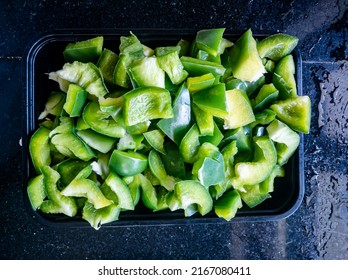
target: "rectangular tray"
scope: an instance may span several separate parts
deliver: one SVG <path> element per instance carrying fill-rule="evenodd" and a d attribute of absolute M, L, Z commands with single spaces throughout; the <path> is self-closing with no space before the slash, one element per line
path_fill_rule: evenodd
<path fill-rule="evenodd" d="M 23 58 L 22 80 L 23 84 L 23 133 L 22 137 L 23 149 L 23 192 L 25 204 L 31 216 L 41 223 L 50 226 L 77 227 L 91 227 L 88 223 L 78 216 L 71 218 L 61 215 L 49 215 L 32 209 L 28 197 L 26 189 L 29 180 L 36 174 L 31 161 L 28 147 L 30 138 L 33 133 L 38 127 L 38 115 L 42 112 L 49 93 L 54 90 L 58 90 L 57 83 L 48 79 L 47 73 L 61 69 L 64 63 L 63 50 L 68 43 L 92 38 L 100 35 L 104 36 L 104 46 L 118 53 L 119 37 L 123 35 L 128 36 L 130 30 L 146 45 L 153 48 L 157 46 L 176 45 L 180 39 L 187 39 L 192 41 L 196 34 L 197 30 L 161 30 L 125 29 L 123 30 L 63 30 L 50 34 L 43 35 L 33 39 L 26 49 Z M 294 213 L 302 202 L 304 191 L 303 135 L 300 133 L 300 144 L 296 152 L 285 166 L 285 177 L 275 179 L 275 189 L 272 193 L 272 198 L 268 199 L 258 206 L 252 209 L 245 206 L 237 212 L 236 216 L 230 222 L 251 221 L 275 221 L 283 219 Z M 219 218 L 212 212 L 203 217 L 199 215 L 186 218 L 181 211 L 163 211 L 154 213 L 144 207 L 139 203 L 134 211 L 121 212 L 119 221 L 103 225 L 103 227 L 153 225 L 199 223 L 226 223 L 224 219 Z M 300 54 L 297 47 L 293 52 L 296 68 L 297 94 L 302 96 L 302 63 Z M 235 42 L 243 33 L 234 33 L 226 30 L 224 37 Z M 262 34 L 254 34 L 255 39 L 261 39 L 268 35 Z"/>

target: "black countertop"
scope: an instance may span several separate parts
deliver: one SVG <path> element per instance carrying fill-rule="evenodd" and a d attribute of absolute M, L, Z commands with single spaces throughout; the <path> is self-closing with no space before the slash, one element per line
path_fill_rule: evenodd
<path fill-rule="evenodd" d="M 348 179 L 347 174 L 348 142 L 347 21 L 347 0 L 329 1 L 325 0 L 277 1 L 177 1 L 109 1 L 99 0 L 96 5 L 89 1 L 16 1 L 0 1 L 0 73 L 1 95 L 0 144 L 2 148 L 0 163 L 0 259 L 348 259 Z M 24 49 L 35 35 L 58 29 L 75 28 L 178 28 L 200 28 L 225 27 L 231 30 L 242 31 L 251 28 L 255 32 L 287 32 L 299 37 L 303 63 L 303 93 L 310 96 L 312 103 L 311 133 L 304 136 L 305 162 L 305 197 L 299 208 L 292 216 L 278 222 L 248 222 L 213 224 L 203 224 L 109 228 L 104 226 L 98 232 L 91 228 L 75 229 L 62 229 L 44 226 L 33 219 L 24 206 L 23 199 L 21 148 L 19 141 L 22 136 L 22 122 L 21 99 L 23 92 L 21 77 Z"/>

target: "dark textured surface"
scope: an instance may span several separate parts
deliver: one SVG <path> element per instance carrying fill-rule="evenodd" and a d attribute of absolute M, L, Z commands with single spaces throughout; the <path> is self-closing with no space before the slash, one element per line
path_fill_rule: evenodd
<path fill-rule="evenodd" d="M 347 1 L 330 1 L 324 0 L 280 1 L 276 5 L 263 1 L 204 1 L 204 5 L 191 1 L 98 1 L 98 6 L 91 1 L 10 1 L 0 0 L 0 75 L 1 93 L 0 144 L 2 148 L 0 163 L 0 259 L 348 259 L 348 148 L 348 122 Z M 251 27 L 254 32 L 281 31 L 296 35 L 300 38 L 300 48 L 303 60 L 303 92 L 312 98 L 312 124 L 311 133 L 305 136 L 305 197 L 297 212 L 285 220 L 278 222 L 232 223 L 214 225 L 196 225 L 102 228 L 98 231 L 91 229 L 57 229 L 41 225 L 30 216 L 23 205 L 21 175 L 21 149 L 19 142 L 21 135 L 21 96 L 23 92 L 20 82 L 22 57 L 25 47 L 35 35 L 57 29 L 68 28 L 203 28 L 220 26 L 239 31 Z"/>

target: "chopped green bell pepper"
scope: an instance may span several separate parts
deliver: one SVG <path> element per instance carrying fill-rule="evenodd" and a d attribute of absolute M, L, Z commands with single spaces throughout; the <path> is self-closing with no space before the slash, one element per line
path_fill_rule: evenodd
<path fill-rule="evenodd" d="M 103 44 L 104 40 L 103 36 L 99 36 L 94 38 L 86 40 L 68 44 L 63 52 L 64 58 L 67 62 L 71 62 L 77 61 L 84 62 L 82 63 L 92 62 L 96 63 L 102 53 Z"/>
<path fill-rule="evenodd" d="M 285 123 L 291 128 L 296 131 L 308 134 L 310 129 L 311 113 L 311 102 L 309 96 L 296 96 L 298 97 L 291 98 L 284 100 L 278 101 L 269 107 L 276 113 L 278 119 Z"/>
<path fill-rule="evenodd" d="M 255 98 L 254 101 L 253 107 L 254 111 L 260 111 L 265 109 L 270 105 L 278 98 L 279 92 L 273 84 L 271 83 L 272 84 L 267 84 L 263 85 L 258 93 Z"/>
<path fill-rule="evenodd" d="M 215 77 L 213 74 L 209 73 L 201 76 L 193 77 L 188 77 L 186 83 L 187 83 L 187 87 L 190 93 L 194 93 L 195 92 L 209 87 L 213 85 L 215 81 Z"/>
<path fill-rule="evenodd" d="M 45 118 L 50 114 L 55 116 L 59 116 L 62 114 L 62 110 L 66 99 L 66 97 L 65 93 L 61 92 L 56 92 L 54 91 L 49 95 L 48 100 L 45 105 L 45 108 L 43 112 L 41 112 L 38 118 L 40 120 L 44 119 Z"/>
<path fill-rule="evenodd" d="M 118 55 L 112 51 L 106 48 L 104 48 L 98 61 L 97 66 L 99 67 L 103 77 L 104 77 L 105 82 L 107 82 L 110 86 L 110 84 L 114 84 L 114 80 L 113 73 L 114 75 L 114 70 L 119 59 Z"/>
<path fill-rule="evenodd" d="M 300 136 L 286 125 L 279 120 L 275 120 L 266 128 L 270 138 L 275 142 L 275 146 L 277 151 L 277 163 L 281 166 L 288 162 L 290 158 L 296 150 L 300 142 Z"/>
<path fill-rule="evenodd" d="M 138 174 L 142 172 L 147 168 L 148 164 L 148 160 L 146 156 L 146 155 L 139 153 L 130 151 L 126 152 L 124 151 L 114 150 L 111 155 L 109 162 L 109 166 L 113 171 L 122 176 L 132 176 Z"/>
<path fill-rule="evenodd" d="M 103 153 L 107 153 L 108 152 L 112 149 L 116 142 L 116 139 L 102 134 L 98 133 L 91 129 L 89 129 L 85 130 L 77 131 L 76 134 L 88 145 L 92 148 Z"/>
<path fill-rule="evenodd" d="M 83 88 L 79 86 L 74 84 L 70 84 L 67 93 L 66 101 L 63 107 L 63 108 L 70 116 L 71 117 L 78 117 L 80 116 L 87 98 L 87 93 Z"/>
<path fill-rule="evenodd" d="M 254 157 L 252 162 L 240 162 L 235 165 L 235 172 L 236 176 L 231 181 L 234 188 L 240 190 L 245 190 L 244 186 L 252 186 L 260 183 L 266 179 L 269 176 L 277 162 L 277 155 L 276 150 L 272 141 L 268 136 L 262 136 L 260 137 L 254 137 L 253 139 L 255 147 L 254 153 Z"/>
<path fill-rule="evenodd" d="M 28 197 L 33 210 L 37 210 L 41 205 L 46 197 L 45 187 L 44 180 L 44 176 L 45 175 L 41 174 L 31 179 L 28 184 L 27 191 Z"/>
<path fill-rule="evenodd" d="M 236 190 L 231 189 L 224 193 L 218 200 L 214 202 L 214 210 L 217 216 L 226 220 L 226 221 L 230 221 L 236 214 L 238 210 L 238 209 L 242 208 L 242 201 L 239 192 Z"/>
<path fill-rule="evenodd" d="M 171 99 L 169 91 L 163 88 L 153 87 L 140 87 L 130 91 L 124 95 L 124 118 L 126 126 L 137 124 L 146 121 L 159 118 L 173 118 L 173 110 L 171 106 Z"/>
<path fill-rule="evenodd" d="M 201 50 L 205 51 L 211 55 L 215 57 L 219 54 L 220 46 L 225 28 L 217 28 L 215 29 L 204 29 L 197 32 L 196 39 L 196 47 Z"/>
<path fill-rule="evenodd" d="M 215 126 L 214 119 L 212 114 L 204 110 L 200 109 L 197 105 L 193 104 L 192 105 L 192 110 L 194 115 L 195 121 L 199 129 L 200 135 L 207 135 L 212 136 L 214 133 Z"/>
<path fill-rule="evenodd" d="M 51 163 L 50 146 L 49 142 L 49 138 L 50 130 L 46 129 L 47 128 L 40 126 L 34 133 L 30 139 L 29 146 L 29 150 L 32 161 L 35 169 L 38 174 L 40 174 L 42 170 L 40 170 L 43 166 L 50 165 Z"/>
<path fill-rule="evenodd" d="M 279 91 L 279 95 L 280 99 L 285 99 L 292 98 L 297 96 L 297 90 L 296 81 L 294 76 L 295 72 L 295 64 L 292 55 L 288 55 L 280 60 L 276 66 L 275 70 L 274 70 L 272 82 Z"/>
<path fill-rule="evenodd" d="M 171 118 L 162 119 L 158 121 L 157 125 L 169 138 L 179 145 L 182 139 L 185 135 L 189 129 L 191 125 L 191 107 L 190 94 L 185 84 L 183 84 L 180 88 L 176 97 L 173 104 L 173 117 Z"/>
<path fill-rule="evenodd" d="M 190 76 L 201 76 L 205 74 L 211 73 L 215 76 L 223 76 L 226 70 L 221 64 L 213 62 L 201 60 L 193 57 L 183 56 L 180 59 L 184 67 L 184 69 L 188 72 Z"/>

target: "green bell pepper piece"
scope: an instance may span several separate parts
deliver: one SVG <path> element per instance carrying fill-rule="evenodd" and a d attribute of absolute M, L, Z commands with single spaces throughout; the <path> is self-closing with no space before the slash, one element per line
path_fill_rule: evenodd
<path fill-rule="evenodd" d="M 94 102 L 89 102 L 85 107 L 82 115 L 84 120 L 94 131 L 107 136 L 116 138 L 120 138 L 125 134 L 125 130 L 120 124 L 116 123 L 114 119 L 111 119 L 109 114 L 104 112 L 100 110 L 100 108 L 98 104 Z"/>
<path fill-rule="evenodd" d="M 266 179 L 269 176 L 277 162 L 277 155 L 276 150 L 272 141 L 268 136 L 262 136 L 260 137 L 254 137 L 253 139 L 255 147 L 254 150 L 254 157 L 252 162 L 240 162 L 235 165 L 235 172 L 236 176 L 231 179 L 232 184 L 235 189 L 244 190 L 244 186 L 252 186 L 260 183 Z"/>
<path fill-rule="evenodd" d="M 66 99 L 66 97 L 65 93 L 61 92 L 56 92 L 54 91 L 49 95 L 48 100 L 45 105 L 44 111 L 40 113 L 38 119 L 41 120 L 45 118 L 50 114 L 54 116 L 59 116 L 62 114 L 62 110 Z"/>
<path fill-rule="evenodd" d="M 226 97 L 227 109 L 228 115 L 224 117 L 224 129 L 235 129 L 239 127 L 244 126 L 253 122 L 255 118 L 250 101 L 248 97 L 244 91 L 237 89 L 234 89 L 226 91 Z"/>
<path fill-rule="evenodd" d="M 295 64 L 292 55 L 288 55 L 280 60 L 276 66 L 275 70 L 274 70 L 272 82 L 279 91 L 279 95 L 280 99 L 285 99 L 292 98 L 297 96 L 297 90 L 296 81 L 294 76 L 295 72 Z"/>
<path fill-rule="evenodd" d="M 106 48 L 104 48 L 98 61 L 97 65 L 100 69 L 102 75 L 106 83 L 110 84 L 114 84 L 114 80 L 113 73 L 114 75 L 114 70 L 119 59 L 118 55 L 112 51 Z"/>
<path fill-rule="evenodd" d="M 199 129 L 200 135 L 207 135 L 211 136 L 214 134 L 215 126 L 214 119 L 212 114 L 206 111 L 201 109 L 196 105 L 192 102 L 192 109 L 195 119 L 195 121 Z"/>
<path fill-rule="evenodd" d="M 195 160 L 195 156 L 197 152 L 200 145 L 200 138 L 199 140 L 200 135 L 198 127 L 195 123 L 193 125 L 183 138 L 179 146 L 180 153 L 185 163 L 193 163 Z"/>
<path fill-rule="evenodd" d="M 66 101 L 63 107 L 63 108 L 70 116 L 71 117 L 78 117 L 81 115 L 85 102 L 87 98 L 87 93 L 83 88 L 79 86 L 74 84 L 70 84 L 67 93 Z"/>
<path fill-rule="evenodd" d="M 93 205 L 87 201 L 84 206 L 82 212 L 82 219 L 86 220 L 94 229 L 98 230 L 104 224 L 113 222 L 118 220 L 119 219 L 120 209 L 117 205 L 113 204 L 110 205 L 106 207 L 99 209 L 95 209 Z"/>
<path fill-rule="evenodd" d="M 226 220 L 226 221 L 230 221 L 236 214 L 238 210 L 238 209 L 242 208 L 242 201 L 239 192 L 236 190 L 231 189 L 224 193 L 218 200 L 214 202 L 214 210 L 217 216 Z"/>
<path fill-rule="evenodd" d="M 76 124 L 76 130 L 84 130 L 92 128 L 84 121 L 84 120 L 82 116 L 78 118 Z"/>
<path fill-rule="evenodd" d="M 154 57 L 145 57 L 135 63 L 129 68 L 129 72 L 132 78 L 136 83 L 138 87 L 151 86 L 159 87 L 164 88 L 165 86 L 165 73 L 160 66 L 158 58 Z"/>
<path fill-rule="evenodd" d="M 92 148 L 103 153 L 106 153 L 110 151 L 114 146 L 116 142 L 116 139 L 102 134 L 100 134 L 91 129 L 89 129 L 85 130 L 77 131 L 76 134 L 88 145 Z"/>
<path fill-rule="evenodd" d="M 144 133 L 143 134 L 145 138 L 152 148 L 164 155 L 166 154 L 166 152 L 164 148 L 164 143 L 165 139 L 164 138 L 164 134 L 159 129 L 155 129 Z"/>
<path fill-rule="evenodd" d="M 198 91 L 193 94 L 192 99 L 193 103 L 197 105 L 201 109 L 206 111 L 210 113 L 214 116 L 220 117 L 222 118 L 228 115 L 227 109 L 227 105 L 225 89 L 225 84 L 221 83 L 205 89 Z"/>
<path fill-rule="evenodd" d="M 78 158 L 85 161 L 88 161 L 96 156 L 92 149 L 76 135 L 74 134 L 73 129 L 73 120 L 67 117 L 60 117 L 60 125 L 51 131 L 49 135 L 51 139 L 51 142 L 60 153 L 68 157 L 74 158 Z"/>
<path fill-rule="evenodd" d="M 225 178 L 225 170 L 223 157 L 218 148 L 210 143 L 207 142 L 202 144 L 199 149 L 197 155 L 198 160 L 194 162 L 192 170 L 192 174 L 196 176 L 201 184 L 206 187 L 222 183 Z"/>
<path fill-rule="evenodd" d="M 300 136 L 296 132 L 291 129 L 285 124 L 278 120 L 274 120 L 266 129 L 270 138 L 275 142 L 275 146 L 277 151 L 277 163 L 281 166 L 288 162 L 290 158 L 296 150 L 300 142 Z"/>
<path fill-rule="evenodd" d="M 50 75 L 53 80 L 55 76 L 61 77 L 60 78 L 70 82 L 70 83 L 74 83 L 80 86 L 85 89 L 89 93 L 97 97 L 101 97 L 107 94 L 108 90 L 105 85 L 104 81 L 99 69 L 92 63 L 84 63 L 77 61 L 72 62 L 74 63 L 65 63 L 62 69 L 55 72 L 51 72 Z"/>
<path fill-rule="evenodd" d="M 113 172 L 111 171 L 105 181 L 105 182 L 106 183 L 101 186 L 101 190 L 105 193 L 110 193 L 110 191 L 114 193 L 113 194 L 109 196 L 111 200 L 121 208 L 121 210 L 134 210 L 134 204 L 132 195 L 130 190 L 126 183 L 117 175 Z"/>
<path fill-rule="evenodd" d="M 283 167 L 277 164 L 272 171 L 269 177 L 265 180 L 259 184 L 259 189 L 261 194 L 269 193 L 274 191 L 274 181 L 276 177 L 284 177 L 285 175 L 285 171 Z"/>
<path fill-rule="evenodd" d="M 238 89 L 245 91 L 249 97 L 253 95 L 253 93 L 257 91 L 265 82 L 265 77 L 263 74 L 259 79 L 253 82 L 243 81 L 239 79 L 237 79 L 232 76 L 229 77 L 225 79 L 226 90 L 230 90 L 235 88 Z"/>
<path fill-rule="evenodd" d="M 215 76 L 223 76 L 226 70 L 221 64 L 213 62 L 201 60 L 193 57 L 183 56 L 180 59 L 184 67 L 184 69 L 188 72 L 190 76 L 201 76 L 205 74 L 211 73 Z"/>
<path fill-rule="evenodd" d="M 179 52 L 177 49 L 178 47 L 166 47 L 162 47 L 159 52 L 158 47 L 155 51 L 159 65 L 166 73 L 170 79 L 172 83 L 177 85 L 182 83 L 187 77 L 188 76 L 188 72 L 184 70 L 184 67 L 179 57 Z"/>
<path fill-rule="evenodd" d="M 89 62 L 97 62 L 99 58 L 102 53 L 103 44 L 104 40 L 103 36 L 99 36 L 94 38 L 82 41 L 80 41 L 73 43 L 69 43 L 65 48 L 63 53 L 64 57 L 64 58 L 67 62 L 71 62 L 78 61 L 86 63 Z"/>
<path fill-rule="evenodd" d="M 169 191 L 172 191 L 177 180 L 172 176 L 168 175 L 166 171 L 163 163 L 160 156 L 157 151 L 153 150 L 151 150 L 148 156 L 148 160 L 149 166 L 154 176 L 159 180 L 160 184 L 161 185 Z"/>
<path fill-rule="evenodd" d="M 243 201 L 249 208 L 253 208 L 265 201 L 267 199 L 271 197 L 269 193 L 268 192 L 264 193 L 260 191 L 260 185 L 258 184 L 257 184 L 250 186 L 246 186 L 244 192 L 240 191 L 239 192 L 240 196 Z"/>
<path fill-rule="evenodd" d="M 284 100 L 278 101 L 269 107 L 276 113 L 278 119 L 286 124 L 291 128 L 296 131 L 308 134 L 310 129 L 311 113 L 311 102 L 309 96 L 296 96 L 298 97 L 291 98 Z"/>
<path fill-rule="evenodd" d="M 186 83 L 187 83 L 187 87 L 190 93 L 192 93 L 209 87 L 213 85 L 215 81 L 215 77 L 213 74 L 209 73 L 201 76 L 195 77 L 191 77 L 187 78 Z"/>
<path fill-rule="evenodd" d="M 220 55 L 218 55 L 214 56 L 205 51 L 201 50 L 199 50 L 196 57 L 197 58 L 204 61 L 208 61 L 216 63 L 221 64 L 221 59 Z"/>
<path fill-rule="evenodd" d="M 185 181 L 180 181 L 176 183 L 174 189 L 174 193 L 178 200 L 180 205 L 180 208 L 185 209 L 193 205 L 197 205 L 197 209 L 199 213 L 203 216 L 210 212 L 213 207 L 213 201 L 206 187 L 195 181 L 189 180 L 183 180 Z"/>
<path fill-rule="evenodd" d="M 261 58 L 265 57 L 275 61 L 277 61 L 290 54 L 294 50 L 298 43 L 299 38 L 286 34 L 279 33 L 280 34 L 271 35 L 262 40 L 257 43 L 257 49 L 259 54 Z"/>
<path fill-rule="evenodd" d="M 62 213 L 70 217 L 76 216 L 77 211 L 77 207 L 75 201 L 72 197 L 68 197 L 62 194 L 58 189 L 57 185 L 60 178 L 59 173 L 48 166 L 41 167 L 41 170 L 44 177 L 45 191 L 46 195 L 47 193 L 48 200 L 43 201 L 39 209 L 46 213 Z"/>
<path fill-rule="evenodd" d="M 258 125 L 267 125 L 271 123 L 276 117 L 276 113 L 273 111 L 269 109 L 266 109 L 261 112 L 255 113 L 255 121 L 248 126 L 252 128 L 253 128 L 257 126 Z"/>
<path fill-rule="evenodd" d="M 124 151 L 114 150 L 111 155 L 109 162 L 109 167 L 116 173 L 122 176 L 132 176 L 138 174 L 142 172 L 147 168 L 148 164 L 148 159 L 146 155 L 135 152 L 130 151 L 126 152 Z"/>
<path fill-rule="evenodd" d="M 223 138 L 224 136 L 215 122 L 213 120 L 213 126 L 214 130 L 213 131 L 213 135 L 201 135 L 199 138 L 200 143 L 202 144 L 206 142 L 208 142 L 216 146 L 218 146 Z"/>
<path fill-rule="evenodd" d="M 126 126 L 137 124 L 146 121 L 159 118 L 173 118 L 173 110 L 171 106 L 171 97 L 169 91 L 163 88 L 153 87 L 140 87 L 130 91 L 124 95 L 124 118 Z"/>
<path fill-rule="evenodd" d="M 137 205 L 140 200 L 141 196 L 141 191 L 139 175 L 140 174 L 133 176 L 127 176 L 122 178 L 128 186 L 129 189 L 132 197 L 134 207 Z"/>
<path fill-rule="evenodd" d="M 158 121 L 157 125 L 169 138 L 179 145 L 182 139 L 190 128 L 191 120 L 191 107 L 190 94 L 185 84 L 183 84 L 180 88 L 176 97 L 173 104 L 173 117 L 171 118 L 162 119 Z"/>
<path fill-rule="evenodd" d="M 189 54 L 190 48 L 191 43 L 189 41 L 182 39 L 178 42 L 177 46 L 181 48 L 180 49 L 178 53 L 179 55 L 179 57 L 185 56 Z"/>
<path fill-rule="evenodd" d="M 105 197 L 101 191 L 97 183 L 89 179 L 85 178 L 88 173 L 90 174 L 92 173 L 92 169 L 91 165 L 88 165 L 71 181 L 69 185 L 64 188 L 61 193 L 62 195 L 70 197 L 85 197 L 89 203 L 93 204 L 94 208 L 99 209 L 111 205 L 113 202 Z"/>
<path fill-rule="evenodd" d="M 196 47 L 201 50 L 205 51 L 211 55 L 215 57 L 219 54 L 220 46 L 225 29 L 226 28 L 216 28 L 214 29 L 204 29 L 197 32 L 196 39 Z"/>
<path fill-rule="evenodd" d="M 267 72 L 269 73 L 273 73 L 275 69 L 276 65 L 276 63 L 272 60 L 267 60 L 267 58 L 265 62 L 263 62 L 263 63 Z"/>
<path fill-rule="evenodd" d="M 140 134 L 141 135 L 133 135 L 126 133 L 125 135 L 120 138 L 118 143 L 117 144 L 117 149 L 121 151 L 130 150 L 136 151 L 139 150 L 143 149 L 145 145 L 142 142 L 144 138 L 144 136 Z"/>
<path fill-rule="evenodd" d="M 161 159 L 167 173 L 167 174 L 176 178 L 185 179 L 186 177 L 186 171 L 185 164 L 181 155 L 178 147 L 175 143 L 171 142 L 166 142 L 164 145 L 165 154 L 160 154 Z"/>
<path fill-rule="evenodd" d="M 50 149 L 49 138 L 50 130 L 46 129 L 47 128 L 40 126 L 34 133 L 30 139 L 29 146 L 29 150 L 32 161 L 35 169 L 38 174 L 40 174 L 42 170 L 40 170 L 43 166 L 50 165 L 51 163 L 51 158 Z"/>
<path fill-rule="evenodd" d="M 256 42 L 252 34 L 251 29 L 248 29 L 236 42 L 232 47 L 230 51 L 231 63 L 232 71 L 234 77 L 239 79 L 243 81 L 247 81 L 252 82 L 258 80 L 266 71 L 258 54 Z"/>
<path fill-rule="evenodd" d="M 56 169 L 60 175 L 60 182 L 64 187 L 70 184 L 71 181 L 86 167 L 91 163 L 84 161 L 76 159 L 67 159 L 57 164 Z"/>
<path fill-rule="evenodd" d="M 29 181 L 27 188 L 27 192 L 30 203 L 33 210 L 37 210 L 41 205 L 46 197 L 45 187 L 44 180 L 44 175 L 40 174 Z"/>
<path fill-rule="evenodd" d="M 255 98 L 254 101 L 253 107 L 254 111 L 261 111 L 265 109 L 269 106 L 278 98 L 279 92 L 275 86 L 271 83 L 272 84 L 267 84 L 263 85 L 258 93 Z"/>

